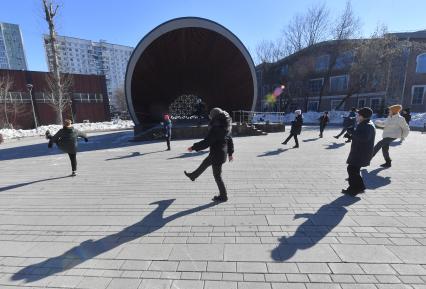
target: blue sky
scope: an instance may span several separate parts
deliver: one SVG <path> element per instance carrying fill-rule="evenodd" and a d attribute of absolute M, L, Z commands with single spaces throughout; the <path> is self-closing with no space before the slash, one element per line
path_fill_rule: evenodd
<path fill-rule="evenodd" d="M 326 3 L 333 17 L 343 9 L 346 0 L 328 0 L 323 1 L 313 0 L 193 0 L 59 0 L 62 6 L 58 21 L 58 34 L 76 37 L 97 41 L 101 39 L 114 43 L 132 46 L 136 46 L 139 40 L 152 29 L 163 22 L 173 18 L 185 16 L 194 16 L 203 17 L 216 21 L 225 26 L 237 35 L 252 52 L 257 43 L 263 39 L 275 39 L 294 14 L 304 12 L 307 8 L 316 3 Z M 362 31 L 363 35 L 370 35 L 378 24 L 386 24 L 390 31 L 410 31 L 426 29 L 425 13 L 426 9 L 426 0 L 352 0 L 353 10 L 360 18 L 363 24 Z M 1 0 L 0 21 L 19 24 L 23 35 L 28 65 L 30 70 L 46 71 L 47 69 L 42 39 L 42 34 L 47 32 L 47 27 L 42 17 L 41 0 Z"/>

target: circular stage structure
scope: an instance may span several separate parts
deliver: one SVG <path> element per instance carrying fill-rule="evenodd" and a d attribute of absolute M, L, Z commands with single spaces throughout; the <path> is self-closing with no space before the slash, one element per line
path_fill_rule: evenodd
<path fill-rule="evenodd" d="M 195 95 L 205 103 L 208 109 L 215 107 L 221 107 L 230 113 L 235 110 L 253 110 L 257 96 L 257 83 L 254 63 L 248 51 L 239 39 L 230 31 L 218 23 L 206 19 L 193 17 L 186 17 L 171 20 L 160 25 L 147 34 L 138 44 L 131 55 L 126 71 L 125 88 L 126 99 L 130 114 L 136 126 L 134 130 L 142 130 L 153 126 L 162 120 L 162 115 L 168 112 L 170 104 L 181 95 Z"/>

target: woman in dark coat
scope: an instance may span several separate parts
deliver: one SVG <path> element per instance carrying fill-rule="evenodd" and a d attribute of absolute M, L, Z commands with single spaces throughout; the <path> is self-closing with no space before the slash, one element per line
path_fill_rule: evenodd
<path fill-rule="evenodd" d="M 373 156 L 375 136 L 375 128 L 370 119 L 373 113 L 371 109 L 367 107 L 358 110 L 358 124 L 352 134 L 352 140 L 351 149 L 347 161 L 348 167 L 347 167 L 349 187 L 345 190 L 342 190 L 342 193 L 354 196 L 359 193 L 363 192 L 366 189 L 362 178 L 360 172 L 361 167 L 369 166 Z"/>
<path fill-rule="evenodd" d="M 171 151 L 170 140 L 171 142 L 172 124 L 169 114 L 165 114 L 164 117 L 163 128 L 164 126 L 165 137 L 167 146 L 167 150 Z"/>
<path fill-rule="evenodd" d="M 294 137 L 295 141 L 295 146 L 292 148 L 298 148 L 299 146 L 298 138 L 297 136 L 301 134 L 302 127 L 303 123 L 303 118 L 301 110 L 296 110 L 295 113 L 295 119 L 291 124 L 291 128 L 289 137 L 281 144 L 286 145 L 291 138 Z"/>
<path fill-rule="evenodd" d="M 323 115 L 319 118 L 320 124 L 320 132 L 319 137 L 322 138 L 323 136 L 323 132 L 326 126 L 328 125 L 329 121 L 328 111 L 325 111 Z"/>
<path fill-rule="evenodd" d="M 73 128 L 71 120 L 65 119 L 63 128 L 58 131 L 53 137 L 48 130 L 46 133 L 46 136 L 49 140 L 48 148 L 52 148 L 54 142 L 63 152 L 68 154 L 71 162 L 72 172 L 71 176 L 76 176 L 77 166 L 77 161 L 76 157 L 78 144 L 78 137 L 84 138 L 85 142 L 89 142 L 87 136 L 85 133 Z"/>
<path fill-rule="evenodd" d="M 227 112 L 222 110 L 219 108 L 213 108 L 210 113 L 209 118 L 211 119 L 207 136 L 202 141 L 195 143 L 191 147 L 187 148 L 189 152 L 196 151 L 200 151 L 210 147 L 209 155 L 207 157 L 196 170 L 190 173 L 184 172 L 187 177 L 194 181 L 210 166 L 212 166 L 213 174 L 220 193 L 219 195 L 214 197 L 213 200 L 219 202 L 225 202 L 228 200 L 227 191 L 221 176 L 222 170 L 222 166 L 226 161 L 228 155 L 229 162 L 233 160 L 234 147 L 231 135 L 232 124 L 232 120 Z"/>

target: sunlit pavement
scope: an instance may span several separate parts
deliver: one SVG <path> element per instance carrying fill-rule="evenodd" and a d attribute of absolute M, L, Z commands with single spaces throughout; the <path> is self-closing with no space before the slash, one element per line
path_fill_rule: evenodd
<path fill-rule="evenodd" d="M 397 141 L 390 151 L 394 167 L 384 170 L 380 168 L 383 159 L 380 153 L 363 172 L 368 190 L 357 198 L 345 197 L 339 192 L 346 187 L 346 160 L 350 146 L 332 137 L 338 130 L 334 128 L 325 131 L 323 139 L 317 139 L 317 130 L 305 129 L 302 134 L 299 149 L 281 145 L 285 134 L 271 134 L 267 136 L 235 138 L 235 162 L 224 164 L 224 179 L 229 191 L 228 203 L 214 204 L 210 199 L 218 192 L 210 169 L 193 183 L 184 176 L 183 170 L 194 170 L 206 154 L 187 154 L 185 149 L 192 144 L 191 140 L 173 141 L 171 151 L 165 151 L 165 143 L 128 143 L 131 132 L 117 132 L 92 136 L 89 143 L 81 143 L 78 158 L 78 176 L 71 179 L 68 156 L 47 148 L 45 140 L 37 138 L 6 142 L 0 146 L 0 288 L 121 288 L 243 289 L 284 288 L 288 289 L 353 288 L 371 289 L 426 288 L 426 136 L 414 131 L 401 146 Z"/>

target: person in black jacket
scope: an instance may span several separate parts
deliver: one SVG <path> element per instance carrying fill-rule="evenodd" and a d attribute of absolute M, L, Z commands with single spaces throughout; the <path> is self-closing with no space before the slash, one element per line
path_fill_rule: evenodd
<path fill-rule="evenodd" d="M 347 139 L 346 143 L 351 141 L 350 134 L 345 134 L 345 132 L 353 130 L 356 124 L 356 110 L 353 106 L 347 117 L 344 117 L 343 124 L 343 128 L 339 134 L 335 136 L 333 136 L 337 139 L 344 134 Z"/>
<path fill-rule="evenodd" d="M 232 124 L 232 120 L 227 112 L 222 110 L 219 108 L 213 108 L 210 113 L 209 117 L 210 119 L 209 130 L 207 136 L 202 141 L 195 143 L 190 147 L 188 149 L 189 152 L 196 151 L 200 151 L 210 147 L 210 151 L 208 155 L 196 170 L 190 173 L 184 171 L 185 175 L 193 181 L 199 177 L 209 166 L 212 166 L 213 174 L 220 193 L 219 195 L 214 197 L 213 200 L 219 202 L 225 202 L 228 200 L 226 188 L 221 176 L 222 170 L 222 165 L 225 163 L 228 155 L 229 162 L 233 160 L 234 147 L 231 135 Z"/>
<path fill-rule="evenodd" d="M 352 134 L 352 141 L 351 148 L 347 162 L 348 165 L 347 170 L 349 176 L 348 180 L 349 186 L 346 190 L 342 190 L 342 193 L 354 196 L 364 191 L 365 187 L 363 180 L 360 174 L 361 167 L 368 166 L 373 156 L 374 144 L 376 134 L 374 125 L 370 119 L 373 113 L 371 109 L 366 106 L 358 111 L 358 124 Z"/>
<path fill-rule="evenodd" d="M 401 116 L 402 115 L 403 116 L 409 126 L 410 120 L 411 122 L 411 117 L 410 108 L 405 108 L 402 112 Z"/>
<path fill-rule="evenodd" d="M 323 115 L 319 118 L 320 124 L 320 132 L 319 137 L 322 138 L 323 138 L 323 132 L 325 128 L 328 124 L 330 119 L 329 120 L 328 111 L 325 111 Z"/>
<path fill-rule="evenodd" d="M 298 137 L 296 136 L 301 134 L 301 133 L 303 122 L 303 118 L 301 110 L 296 110 L 295 113 L 295 119 L 293 122 L 292 120 L 290 134 L 286 140 L 281 144 L 286 145 L 291 138 L 294 137 L 295 141 L 295 146 L 292 148 L 298 148 L 299 146 Z"/>
<path fill-rule="evenodd" d="M 53 137 L 48 130 L 46 133 L 46 137 L 49 141 L 48 147 L 51 149 L 54 143 L 59 147 L 59 149 L 68 154 L 71 162 L 72 172 L 71 176 L 76 176 L 77 166 L 77 158 L 76 160 L 78 142 L 77 144 L 78 137 L 84 138 L 85 142 L 89 142 L 87 136 L 85 133 L 73 128 L 71 120 L 65 119 L 63 128 L 58 131 Z"/>
<path fill-rule="evenodd" d="M 165 136 L 167 146 L 167 150 L 171 150 L 170 142 L 171 142 L 172 127 L 172 123 L 169 115 L 167 114 L 166 113 L 163 117 L 164 122 L 162 123 L 163 125 Z"/>

